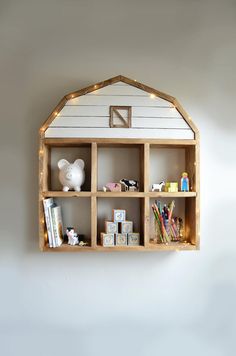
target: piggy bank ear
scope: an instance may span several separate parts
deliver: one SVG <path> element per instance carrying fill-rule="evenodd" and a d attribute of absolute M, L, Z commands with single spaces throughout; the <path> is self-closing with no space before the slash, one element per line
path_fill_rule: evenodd
<path fill-rule="evenodd" d="M 83 160 L 82 159 L 79 159 L 75 160 L 74 164 L 78 166 L 83 170 L 85 165 Z"/>
<path fill-rule="evenodd" d="M 58 166 L 60 170 L 64 168 L 68 165 L 69 165 L 69 163 L 66 159 L 62 159 L 58 161 Z"/>

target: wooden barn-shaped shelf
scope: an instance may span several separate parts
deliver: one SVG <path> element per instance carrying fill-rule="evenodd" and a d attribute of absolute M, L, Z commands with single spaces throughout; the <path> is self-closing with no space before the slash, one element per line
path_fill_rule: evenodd
<path fill-rule="evenodd" d="M 39 166 L 39 216 L 40 250 L 45 251 L 122 251 L 195 250 L 199 249 L 199 133 L 193 122 L 175 98 L 136 81 L 120 75 L 115 77 L 66 95 L 59 103 L 40 129 Z M 56 249 L 49 247 L 43 207 L 43 199 L 53 197 L 56 203 L 62 207 L 64 227 L 74 226 L 77 231 L 82 234 L 87 242 L 86 246 L 70 246 L 65 243 Z M 151 206 L 156 199 L 166 204 L 175 199 L 176 216 L 182 216 L 184 227 L 184 239 L 180 242 L 162 244 L 154 242 L 155 226 Z M 136 231 L 140 231 L 140 246 L 123 246 L 105 247 L 101 245 L 100 234 L 104 229 L 104 220 L 111 220 L 112 209 L 127 209 L 127 220 L 132 220 Z M 85 161 L 85 182 L 80 192 L 72 191 L 64 192 L 58 178 L 57 161 L 64 158 L 71 162 L 80 157 Z M 190 183 L 190 191 L 184 192 L 178 191 L 173 193 L 164 191 L 151 191 L 152 184 L 164 181 L 180 181 L 181 175 L 184 171 L 188 172 Z M 109 182 L 118 182 L 123 178 L 139 180 L 139 191 L 103 192 L 103 186 Z"/>

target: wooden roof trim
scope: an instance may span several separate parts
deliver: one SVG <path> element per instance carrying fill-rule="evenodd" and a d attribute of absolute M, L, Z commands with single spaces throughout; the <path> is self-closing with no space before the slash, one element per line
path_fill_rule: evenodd
<path fill-rule="evenodd" d="M 70 93 L 65 96 L 67 100 L 70 100 L 74 98 L 78 97 L 82 95 L 85 95 L 89 93 L 102 88 L 120 81 L 121 80 L 121 76 L 119 75 L 112 78 L 106 80 L 89 86 L 81 89 L 77 91 L 73 92 Z"/>
<path fill-rule="evenodd" d="M 172 103 L 174 102 L 175 98 L 167 94 L 157 90 L 153 88 L 141 83 L 126 77 L 120 75 L 120 81 L 138 88 L 156 96 L 168 101 Z"/>
<path fill-rule="evenodd" d="M 183 108 L 176 98 L 173 103 L 173 104 L 182 116 L 186 122 L 190 127 L 195 134 L 195 139 L 198 138 L 199 138 L 199 131 L 198 129 L 187 113 Z"/>
<path fill-rule="evenodd" d="M 39 130 L 41 135 L 44 135 L 44 133 L 49 126 L 52 122 L 57 116 L 57 115 L 62 109 L 65 105 L 67 101 L 66 97 L 64 96 L 50 114 Z"/>

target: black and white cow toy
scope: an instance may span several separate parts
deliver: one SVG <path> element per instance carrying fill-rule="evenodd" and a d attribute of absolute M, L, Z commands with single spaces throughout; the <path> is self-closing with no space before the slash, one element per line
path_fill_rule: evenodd
<path fill-rule="evenodd" d="M 131 191 L 138 190 L 139 188 L 138 181 L 135 180 L 121 179 L 120 182 L 125 187 L 125 191 Z"/>

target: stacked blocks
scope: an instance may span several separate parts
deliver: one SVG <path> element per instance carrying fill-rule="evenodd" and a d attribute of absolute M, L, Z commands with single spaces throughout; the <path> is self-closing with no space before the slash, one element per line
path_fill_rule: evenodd
<path fill-rule="evenodd" d="M 140 233 L 133 233 L 133 221 L 126 221 L 126 210 L 117 209 L 113 209 L 113 221 L 105 221 L 105 233 L 101 233 L 101 241 L 102 245 L 107 247 L 112 246 L 136 246 L 140 244 Z"/>

